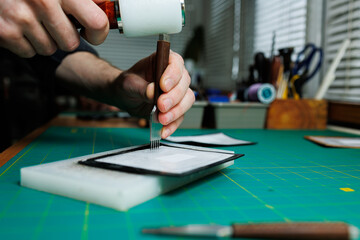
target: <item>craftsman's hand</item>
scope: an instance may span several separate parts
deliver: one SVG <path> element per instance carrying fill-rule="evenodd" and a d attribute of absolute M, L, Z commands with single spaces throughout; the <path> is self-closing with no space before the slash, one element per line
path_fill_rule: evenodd
<path fill-rule="evenodd" d="M 67 0 L 0 0 L 0 47 L 4 47 L 22 57 L 31 57 L 36 54 L 45 55 L 51 55 L 59 48 L 65 51 L 71 51 L 76 49 L 79 44 L 79 34 L 67 15 L 72 15 L 85 28 L 81 30 L 81 35 L 88 41 L 93 44 L 99 44 L 104 41 L 108 33 L 109 29 L 107 15 L 93 2 L 102 2 L 106 0 Z"/>
<path fill-rule="evenodd" d="M 161 136 L 165 138 L 172 134 L 176 130 L 183 120 L 185 112 L 191 107 L 195 100 L 194 94 L 189 87 L 191 81 L 188 73 L 184 66 L 184 61 L 180 55 L 171 51 L 169 58 L 169 64 L 160 80 L 160 87 L 164 93 L 159 98 L 157 104 L 160 111 L 159 116 L 159 121 L 164 125 Z M 120 76 L 114 83 L 114 88 L 119 100 L 119 104 L 114 104 L 127 111 L 133 115 L 143 117 L 148 117 L 153 106 L 154 88 L 154 66 L 156 59 L 154 54 L 141 60 L 128 70 L 123 72 Z M 126 101 L 126 106 L 122 105 Z"/>

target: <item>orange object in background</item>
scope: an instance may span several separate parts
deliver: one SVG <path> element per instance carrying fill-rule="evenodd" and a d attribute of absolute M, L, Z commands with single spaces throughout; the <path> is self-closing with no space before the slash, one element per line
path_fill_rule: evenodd
<path fill-rule="evenodd" d="M 119 15 L 119 10 L 118 6 L 114 5 L 117 4 L 113 1 L 108 1 L 100 3 L 97 5 L 104 11 L 108 18 L 109 19 L 110 29 L 118 29 L 117 15 L 118 17 Z"/>
<path fill-rule="evenodd" d="M 326 129 L 327 121 L 327 101 L 323 100 L 319 100 L 301 99 L 300 100 L 290 99 L 282 100 L 278 99 L 270 104 L 267 115 L 266 126 L 267 129 Z"/>
<path fill-rule="evenodd" d="M 106 14 L 109 21 L 109 28 L 112 29 L 119 29 L 117 18 L 120 17 L 120 12 L 118 4 L 118 2 L 112 1 L 107 1 L 105 2 L 99 3 L 97 4 L 104 12 Z M 77 28 L 81 28 L 83 27 L 72 15 L 68 15 L 68 17 L 75 26 Z"/>

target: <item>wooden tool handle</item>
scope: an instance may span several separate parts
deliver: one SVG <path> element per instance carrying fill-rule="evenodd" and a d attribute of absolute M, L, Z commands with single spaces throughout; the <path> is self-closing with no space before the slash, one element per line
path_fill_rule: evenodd
<path fill-rule="evenodd" d="M 260 224 L 252 224 L 238 225 L 236 224 L 232 225 L 233 229 L 233 238 L 250 238 L 273 239 L 283 239 L 301 240 L 299 239 L 316 240 L 324 239 L 331 240 L 346 240 L 350 239 L 349 230 L 349 225 L 345 223 L 340 222 L 328 223 L 317 223 L 308 222 L 304 223 L 282 223 Z"/>
<path fill-rule="evenodd" d="M 97 3 L 97 4 L 105 13 L 107 15 L 109 22 L 109 28 L 112 29 L 118 29 L 117 17 L 117 13 L 116 13 L 118 8 L 116 8 L 115 4 L 118 4 L 118 2 L 112 1 L 105 1 L 107 2 Z M 76 28 L 83 28 L 83 27 L 72 15 L 68 15 L 69 18 Z"/>
<path fill-rule="evenodd" d="M 157 45 L 156 57 L 155 76 L 154 81 L 155 79 L 155 86 L 154 101 L 154 105 L 156 105 L 158 99 L 162 92 L 161 88 L 160 87 L 160 81 L 161 77 L 168 65 L 169 60 L 170 48 L 170 42 L 163 40 L 158 40 Z"/>

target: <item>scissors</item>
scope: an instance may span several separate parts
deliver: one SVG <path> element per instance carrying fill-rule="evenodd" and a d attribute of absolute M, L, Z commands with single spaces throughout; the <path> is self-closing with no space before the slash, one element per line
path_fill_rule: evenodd
<path fill-rule="evenodd" d="M 304 49 L 298 53 L 296 61 L 294 66 L 292 70 L 292 76 L 290 80 L 290 84 L 292 92 L 294 99 L 298 99 L 302 97 L 302 86 L 314 76 L 319 70 L 321 66 L 323 59 L 323 53 L 322 49 L 317 47 L 314 44 L 310 43 L 305 45 Z M 313 64 L 315 58 L 318 53 L 318 59 L 314 69 L 310 71 L 310 68 Z"/>

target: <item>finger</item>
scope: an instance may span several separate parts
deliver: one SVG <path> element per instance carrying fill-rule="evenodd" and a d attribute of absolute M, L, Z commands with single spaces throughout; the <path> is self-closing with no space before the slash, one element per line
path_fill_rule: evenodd
<path fill-rule="evenodd" d="M 56 44 L 54 43 L 34 12 L 28 5 L 22 4 L 19 8 L 15 10 L 17 14 L 16 23 L 19 29 L 21 29 L 22 33 L 25 37 L 30 43 L 36 52 L 42 55 L 49 55 L 53 54 L 56 50 Z"/>
<path fill-rule="evenodd" d="M 19 56 L 25 58 L 30 58 L 34 56 L 35 56 L 36 52 L 32 46 L 28 41 L 27 39 L 23 38 L 15 41 L 11 41 L 11 43 L 2 43 L 0 40 L 0 46 L 5 48 L 9 50 Z"/>
<path fill-rule="evenodd" d="M 57 48 L 56 44 L 52 39 L 48 32 L 45 30 L 43 25 L 37 21 L 32 22 L 34 23 L 27 25 L 29 26 L 25 26 L 24 34 L 27 39 L 31 42 L 31 44 L 37 53 L 41 55 L 45 55 L 47 56 L 51 55 L 55 52 Z"/>
<path fill-rule="evenodd" d="M 103 10 L 96 5 L 93 1 L 89 0 L 68 0 L 64 2 L 63 7 L 66 13 L 71 15 L 76 18 L 79 23 L 84 27 L 81 31 L 81 35 L 88 41 L 92 44 L 96 45 L 101 44 L 105 40 L 107 35 L 109 31 L 109 22 L 107 17 Z M 101 0 L 96 2 L 102 2 Z"/>
<path fill-rule="evenodd" d="M 61 50 L 68 51 L 73 51 L 79 46 L 80 42 L 80 38 L 78 33 L 74 26 L 70 21 L 64 12 L 60 5 L 50 5 L 51 1 L 48 1 L 50 3 L 45 3 L 46 1 L 41 1 L 43 2 L 41 6 L 43 7 L 42 11 L 44 14 L 40 17 L 46 29 L 57 45 Z"/>
<path fill-rule="evenodd" d="M 22 32 L 16 29 L 15 27 L 6 25 L 0 24 L 0 46 L 5 48 L 9 50 L 17 55 L 21 57 L 28 58 L 33 57 L 36 53 L 35 49 L 32 46 L 28 40 L 23 36 Z"/>
<path fill-rule="evenodd" d="M 161 133 L 161 138 L 164 139 L 166 138 L 175 132 L 178 127 L 180 126 L 184 119 L 184 116 L 182 116 L 175 121 L 168 125 L 164 126 L 163 127 Z"/>
<path fill-rule="evenodd" d="M 178 104 L 169 111 L 165 113 L 161 112 L 159 114 L 159 120 L 161 124 L 166 125 L 167 125 L 175 121 L 183 115 L 184 115 L 186 111 L 190 109 L 195 100 L 195 98 L 194 94 L 191 89 L 188 89 L 187 93 L 186 94 L 180 103 Z"/>
<path fill-rule="evenodd" d="M 182 78 L 174 88 L 170 91 L 166 93 L 163 93 L 159 98 L 158 102 L 159 110 L 162 112 L 166 112 L 173 107 L 179 103 L 183 98 L 187 92 L 191 81 L 190 77 L 185 68 L 184 70 L 184 74 Z"/>
<path fill-rule="evenodd" d="M 146 95 L 147 99 L 152 100 L 154 99 L 154 93 L 155 85 L 153 81 L 152 83 L 148 84 L 146 91 Z"/>
<path fill-rule="evenodd" d="M 181 56 L 178 54 L 172 51 L 170 51 L 169 60 L 169 64 L 162 76 L 161 80 L 160 81 L 160 85 L 161 89 L 165 92 L 168 92 L 178 84 L 181 79 L 181 76 L 183 76 L 183 71 L 186 70 L 184 66 L 184 62 Z"/>

